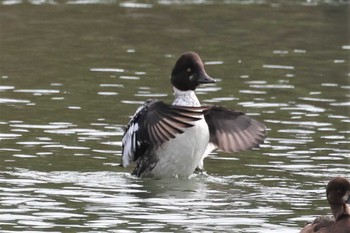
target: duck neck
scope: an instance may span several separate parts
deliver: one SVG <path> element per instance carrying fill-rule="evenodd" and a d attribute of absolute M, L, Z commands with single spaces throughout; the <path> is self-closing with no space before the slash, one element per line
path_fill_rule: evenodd
<path fill-rule="evenodd" d="M 200 103 L 194 91 L 191 90 L 185 91 L 178 90 L 177 88 L 173 87 L 174 91 L 175 101 L 174 99 L 173 105 L 184 106 L 200 106 Z"/>
<path fill-rule="evenodd" d="M 330 206 L 334 217 L 335 217 L 336 221 L 341 219 L 342 217 L 346 216 L 350 216 L 350 207 L 346 204 L 342 204 L 344 205 L 332 205 Z"/>
<path fill-rule="evenodd" d="M 347 204 L 343 205 L 345 206 L 344 209 L 344 213 L 345 215 L 349 215 L 350 217 L 350 206 Z"/>

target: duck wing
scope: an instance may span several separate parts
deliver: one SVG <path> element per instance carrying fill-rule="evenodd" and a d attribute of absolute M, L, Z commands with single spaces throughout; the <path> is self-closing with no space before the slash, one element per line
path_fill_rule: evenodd
<path fill-rule="evenodd" d="M 124 132 L 122 140 L 122 166 L 125 167 L 131 163 L 136 161 L 148 152 L 154 150 L 177 135 L 183 133 L 186 128 L 192 127 L 194 122 L 202 118 L 204 108 L 198 107 L 189 107 L 170 105 L 158 100 L 148 100 L 146 103 L 139 107 L 129 122 Z"/>
<path fill-rule="evenodd" d="M 226 152 L 235 152 L 242 151 L 258 147 L 264 140 L 267 134 L 265 125 L 253 119 L 241 112 L 237 112 L 228 108 L 215 106 L 212 106 L 207 108 L 204 112 L 205 119 L 208 125 L 210 134 L 210 143 L 212 143 L 219 149 Z"/>

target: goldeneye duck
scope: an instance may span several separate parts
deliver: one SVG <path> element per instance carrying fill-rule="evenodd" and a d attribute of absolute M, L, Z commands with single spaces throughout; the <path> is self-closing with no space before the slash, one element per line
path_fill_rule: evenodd
<path fill-rule="evenodd" d="M 122 166 L 126 167 L 136 161 L 136 166 L 132 174 L 141 177 L 153 177 L 157 178 L 178 177 L 188 178 L 197 168 L 203 169 L 203 161 L 215 148 L 230 153 L 258 147 L 264 140 L 266 136 L 266 127 L 261 123 L 242 113 L 224 107 L 214 106 L 201 106 L 199 101 L 194 91 L 201 84 L 212 83 L 216 81 L 206 73 L 203 62 L 195 52 L 187 52 L 178 58 L 171 74 L 171 81 L 174 91 L 175 99 L 171 105 L 158 100 L 149 100 L 139 107 L 127 125 L 122 140 Z"/>
<path fill-rule="evenodd" d="M 325 216 L 321 216 L 317 218 L 311 223 L 305 226 L 299 233 L 350 233 L 350 208 L 348 204 L 350 204 L 350 182 L 346 179 L 342 177 L 334 177 L 328 184 L 326 188 L 326 192 L 327 200 L 330 206 L 333 216 L 334 217 Z"/>

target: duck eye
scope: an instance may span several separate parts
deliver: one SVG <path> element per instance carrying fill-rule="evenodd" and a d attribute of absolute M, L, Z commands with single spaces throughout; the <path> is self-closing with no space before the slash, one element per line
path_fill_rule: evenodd
<path fill-rule="evenodd" d="M 187 68 L 187 72 L 191 72 L 191 68 Z"/>

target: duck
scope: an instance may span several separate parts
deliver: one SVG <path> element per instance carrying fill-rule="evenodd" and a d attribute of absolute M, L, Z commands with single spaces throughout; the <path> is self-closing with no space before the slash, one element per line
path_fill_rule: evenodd
<path fill-rule="evenodd" d="M 330 206 L 333 216 L 321 216 L 316 218 L 313 222 L 306 225 L 299 233 L 350 233 L 350 208 L 348 204 L 350 204 L 350 182 L 346 178 L 338 176 L 332 179 L 328 183 L 326 188 L 326 192 L 327 200 Z"/>
<path fill-rule="evenodd" d="M 150 99 L 138 108 L 125 128 L 122 140 L 122 146 L 121 167 L 127 167 L 132 164 L 136 164 L 132 174 L 138 177 L 169 178 L 173 177 L 180 178 L 187 178 L 197 170 L 204 170 L 203 160 L 216 149 L 229 153 L 239 152 L 259 147 L 264 141 L 266 137 L 266 126 L 258 121 L 241 112 L 219 106 L 202 106 L 195 93 L 196 88 L 201 85 L 217 82 L 206 73 L 203 62 L 197 53 L 191 51 L 183 54 L 176 61 L 171 73 L 170 79 L 174 93 L 174 100 L 172 104 L 168 104 L 156 99 Z"/>

